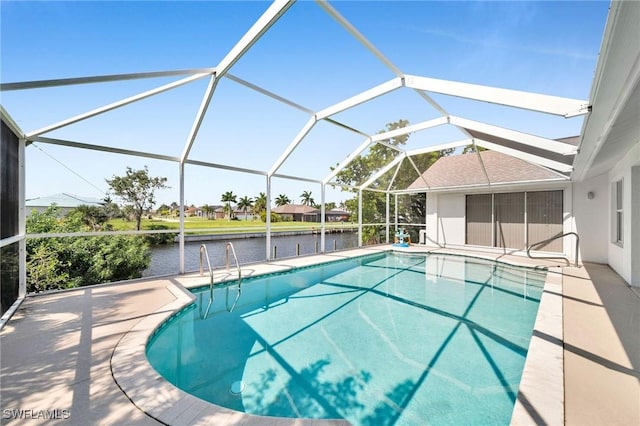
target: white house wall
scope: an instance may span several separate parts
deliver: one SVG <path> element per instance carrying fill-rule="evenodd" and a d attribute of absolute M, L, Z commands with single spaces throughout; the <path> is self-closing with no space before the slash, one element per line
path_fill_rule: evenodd
<path fill-rule="evenodd" d="M 608 246 L 610 233 L 608 224 L 610 219 L 609 207 L 611 203 L 610 199 L 609 180 L 607 173 L 574 184 L 572 193 L 575 228 L 580 237 L 580 249 L 582 261 L 585 261 L 608 264 Z M 593 198 L 588 198 L 591 192 Z"/>
<path fill-rule="evenodd" d="M 493 252 L 498 251 L 502 252 L 501 248 L 471 246 L 466 246 L 466 195 L 476 193 L 489 193 L 558 190 L 564 190 L 563 233 L 577 231 L 573 215 L 573 191 L 571 183 L 555 183 L 553 184 L 538 184 L 516 185 L 512 187 L 489 188 L 485 187 L 472 190 L 451 192 L 429 192 L 427 196 L 426 217 L 426 245 L 434 247 L 463 247 L 484 250 Z M 606 262 L 606 234 L 602 233 L 594 235 L 586 242 L 591 245 L 591 240 L 599 242 L 599 246 L 595 245 L 593 250 L 589 249 L 585 252 L 581 237 L 581 250 L 584 260 Z M 572 262 L 575 257 L 575 238 L 566 236 L 563 240 L 563 252 Z M 605 215 L 605 221 L 607 212 L 605 208 L 593 218 L 589 218 L 589 225 L 593 227 L 592 220 L 598 220 L 598 215 Z M 608 185 L 604 182 L 597 182 L 603 188 Z M 517 251 L 513 254 L 524 254 L 524 251 Z M 607 181 L 603 176 L 602 181 Z"/>
<path fill-rule="evenodd" d="M 464 193 L 455 193 L 453 194 L 438 194 L 438 244 L 445 246 L 465 245 L 465 208 L 466 198 Z"/>
<path fill-rule="evenodd" d="M 605 225 L 608 232 L 608 264 L 631 285 L 640 287 L 640 141 L 638 141 L 625 157 L 608 173 L 609 195 L 611 199 L 611 186 L 621 178 L 623 182 L 623 245 L 621 246 L 613 242 L 612 228 L 613 212 L 611 200 L 608 205 L 608 220 Z"/>

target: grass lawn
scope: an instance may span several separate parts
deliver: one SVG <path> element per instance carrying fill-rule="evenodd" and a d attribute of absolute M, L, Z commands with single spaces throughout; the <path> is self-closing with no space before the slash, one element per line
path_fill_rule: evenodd
<path fill-rule="evenodd" d="M 266 230 L 266 224 L 259 220 L 230 220 L 222 219 L 210 220 L 205 218 L 195 217 L 185 218 L 185 230 L 198 230 L 198 232 L 211 233 L 250 232 L 259 232 Z M 272 231 L 301 230 L 310 230 L 313 228 L 320 229 L 320 223 L 310 222 L 291 222 L 276 222 L 271 224 Z M 169 218 L 142 218 L 142 230 L 152 229 L 152 226 L 163 225 L 170 229 L 179 230 L 179 219 Z M 108 222 L 116 231 L 135 230 L 135 221 L 128 221 L 121 219 L 113 219 Z M 352 228 L 357 225 L 350 223 L 332 223 L 326 222 L 327 229 L 342 228 Z"/>

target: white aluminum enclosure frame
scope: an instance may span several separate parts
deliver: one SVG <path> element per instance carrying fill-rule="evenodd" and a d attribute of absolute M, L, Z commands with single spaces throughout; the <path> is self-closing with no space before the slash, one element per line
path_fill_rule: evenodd
<path fill-rule="evenodd" d="M 321 252 L 325 252 L 325 191 L 328 184 L 350 188 L 359 194 L 358 225 L 360 246 L 362 242 L 362 193 L 387 172 L 397 167 L 388 187 L 374 191 L 386 193 L 387 205 L 387 228 L 389 224 L 389 195 L 400 191 L 391 191 L 402 162 L 407 159 L 421 177 L 421 172 L 412 160 L 413 156 L 472 144 L 504 153 L 555 171 L 560 179 L 570 179 L 566 174 L 572 173 L 573 166 L 517 149 L 518 145 L 532 147 L 555 155 L 570 156 L 576 154 L 576 147 L 566 143 L 452 115 L 430 97 L 431 93 L 459 97 L 476 101 L 479 107 L 488 103 L 569 118 L 590 113 L 589 101 L 580 100 L 405 74 L 328 2 L 318 0 L 316 4 L 333 19 L 391 72 L 393 78 L 355 95 L 316 111 L 231 74 L 234 65 L 295 3 L 291 0 L 275 0 L 215 67 L 109 75 L 0 84 L 0 91 L 12 91 L 84 84 L 91 84 L 150 78 L 181 76 L 178 80 L 26 133 L 21 132 L 22 148 L 32 142 L 36 142 L 154 159 L 176 163 L 179 169 L 180 207 L 180 273 L 184 273 L 184 226 L 185 168 L 188 164 L 264 176 L 267 199 L 266 232 L 266 259 L 271 260 L 271 183 L 273 177 L 318 183 L 321 189 Z M 297 110 L 310 114 L 308 120 L 269 170 L 263 171 L 216 163 L 213 158 L 191 159 L 190 154 L 221 78 L 225 78 Z M 210 79 L 180 154 L 169 155 L 96 145 L 86 141 L 72 141 L 45 137 L 44 134 L 205 78 Z M 398 90 L 412 90 L 439 113 L 439 117 L 371 136 L 349 124 L 336 121 L 332 116 Z M 321 120 L 364 137 L 363 141 L 322 180 L 278 174 L 282 166 Z M 371 175 L 361 185 L 351 186 L 338 183 L 334 179 L 355 159 L 374 144 L 383 144 L 400 152 L 396 157 Z M 392 138 L 433 128 L 439 126 L 452 126 L 462 134 L 463 140 L 409 150 L 389 145 L 386 141 Z M 479 132 L 504 140 L 514 142 L 514 147 L 505 146 L 471 136 L 471 132 Z M 24 187 L 22 191 L 21 230 L 24 234 Z M 3 108 L 2 119 L 13 121 Z M 477 155 L 486 177 L 481 157 Z M 25 235 L 15 237 L 24 242 Z M 21 262 L 21 271 L 26 270 Z M 491 184 L 487 176 L 487 185 Z"/>

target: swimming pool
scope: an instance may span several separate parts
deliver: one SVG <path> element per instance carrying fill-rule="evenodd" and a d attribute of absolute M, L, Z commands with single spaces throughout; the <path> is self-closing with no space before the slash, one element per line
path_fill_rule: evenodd
<path fill-rule="evenodd" d="M 201 318 L 208 301 L 208 287 L 194 291 L 198 301 L 159 328 L 147 346 L 147 358 L 156 370 L 175 386 L 212 403 L 239 411 L 266 416 L 345 419 L 354 424 L 509 424 L 545 278 L 545 271 L 521 268 L 459 256 L 431 254 L 417 255 L 385 253 L 244 280 L 241 298 L 232 313 L 226 312 L 227 298 L 235 299 L 236 286 L 217 288 L 208 318 Z"/>

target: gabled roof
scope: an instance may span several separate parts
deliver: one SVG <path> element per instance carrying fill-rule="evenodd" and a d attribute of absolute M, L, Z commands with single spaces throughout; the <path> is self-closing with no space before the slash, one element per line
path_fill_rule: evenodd
<path fill-rule="evenodd" d="M 410 185 L 407 189 L 427 189 L 485 185 L 489 183 L 517 183 L 530 181 L 563 180 L 562 176 L 543 167 L 532 164 L 517 158 L 494 151 L 487 150 L 479 153 L 486 171 L 486 176 L 479 159 L 477 153 L 472 153 L 443 157 L 438 160 L 419 178 Z"/>
<path fill-rule="evenodd" d="M 30 199 L 25 202 L 26 207 L 46 207 L 55 204 L 59 207 L 66 208 L 75 208 L 81 205 L 98 206 L 104 205 L 104 201 L 98 198 L 81 196 L 65 193 L 60 193 L 58 194 Z"/>
<path fill-rule="evenodd" d="M 292 204 L 288 204 L 273 208 L 272 212 L 280 214 L 316 214 L 320 212 L 320 210 L 306 205 Z"/>

